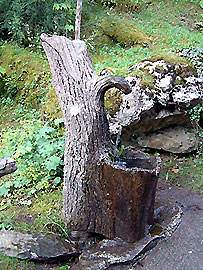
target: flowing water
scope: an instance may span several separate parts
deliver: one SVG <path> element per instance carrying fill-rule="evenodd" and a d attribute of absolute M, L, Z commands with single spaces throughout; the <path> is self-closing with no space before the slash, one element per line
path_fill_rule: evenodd
<path fill-rule="evenodd" d="M 121 117 L 127 106 L 127 102 L 124 100 L 122 105 L 118 114 L 118 120 L 120 123 L 120 129 L 117 135 L 115 145 L 115 149 L 114 158 L 117 158 L 118 152 L 119 152 L 118 149 L 119 151 L 118 147 L 120 140 L 122 132 L 123 126 L 123 122 Z"/>

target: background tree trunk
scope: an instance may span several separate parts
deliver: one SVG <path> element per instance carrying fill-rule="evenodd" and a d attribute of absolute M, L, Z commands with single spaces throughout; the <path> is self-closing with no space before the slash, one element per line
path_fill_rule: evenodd
<path fill-rule="evenodd" d="M 70 41 L 69 39 L 59 36 L 49 36 L 42 33 L 41 41 L 48 58 L 52 73 L 53 84 L 59 99 L 64 119 L 66 133 L 64 169 L 63 208 L 63 216 L 66 226 L 71 230 L 99 233 L 111 238 L 119 235 L 119 222 L 115 222 L 116 216 L 115 210 L 111 207 L 114 199 L 108 198 L 111 193 L 115 197 L 114 193 L 110 192 L 108 180 L 105 180 L 104 165 L 112 163 L 110 157 L 114 152 L 114 147 L 111 142 L 107 118 L 104 106 L 104 93 L 110 88 L 115 87 L 127 94 L 132 90 L 125 79 L 113 76 L 102 77 L 98 77 L 94 69 L 85 44 L 83 41 L 77 40 Z M 145 218 L 145 224 L 151 214 L 151 207 L 148 205 L 143 213 L 147 218 Z M 144 188 L 145 192 L 143 194 L 146 198 L 146 188 Z M 137 235 L 133 239 L 141 238 Z M 124 218 L 124 212 L 127 209 L 122 209 Z M 116 203 L 114 207 L 119 207 Z M 146 210 L 150 213 L 146 215 Z M 149 204 L 148 200 L 145 204 Z M 146 182 L 148 185 L 149 179 Z M 131 193 L 135 192 L 132 189 Z"/>
<path fill-rule="evenodd" d="M 77 0 L 76 16 L 75 19 L 75 37 L 76 41 L 78 39 L 80 39 L 80 28 L 81 22 L 82 6 L 82 0 Z"/>

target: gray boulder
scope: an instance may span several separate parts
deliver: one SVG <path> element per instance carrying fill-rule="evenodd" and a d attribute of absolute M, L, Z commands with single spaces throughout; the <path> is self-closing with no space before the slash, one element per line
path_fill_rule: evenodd
<path fill-rule="evenodd" d="M 185 128 L 181 127 L 174 127 L 176 128 L 171 128 L 164 130 L 159 131 L 150 135 L 145 136 L 141 137 L 138 138 L 138 144 L 143 147 L 157 149 L 175 153 L 187 153 L 195 149 L 197 149 L 198 143 L 198 141 L 194 133 L 188 132 Z"/>
<path fill-rule="evenodd" d="M 156 245 L 160 244 L 162 239 L 166 240 L 170 238 L 179 226 L 182 220 L 182 210 L 181 208 L 171 204 L 167 200 L 167 205 L 162 205 L 156 209 L 155 214 L 155 219 L 159 220 L 159 230 L 153 229 L 153 225 L 149 231 L 151 232 L 147 234 L 146 237 L 134 243 L 128 243 L 118 238 L 111 240 L 105 239 L 95 245 L 84 250 L 79 258 L 79 262 L 71 267 L 72 270 L 103 270 L 112 269 L 113 266 L 116 269 L 120 269 L 119 267 L 125 267 L 121 269 L 136 269 L 137 260 L 144 258 Z"/>
<path fill-rule="evenodd" d="M 59 259 L 62 257 L 69 257 L 80 254 L 74 245 L 64 238 L 59 235 L 48 233 L 37 233 L 31 232 L 27 233 L 23 233 L 12 231 L 0 231 L 0 251 L 5 255 L 22 259 L 36 260 L 45 261 L 51 260 L 52 261 Z"/>
<path fill-rule="evenodd" d="M 176 64 L 172 65 L 167 63 L 163 60 L 159 60 L 154 62 L 148 61 L 144 61 L 130 68 L 131 71 L 144 72 L 149 75 L 152 81 L 147 85 L 143 85 L 142 78 L 135 75 L 126 78 L 132 86 L 132 92 L 127 95 L 122 95 L 123 103 L 119 111 L 114 118 L 109 116 L 110 129 L 111 134 L 115 136 L 120 130 L 122 125 L 122 130 L 121 143 L 129 145 L 137 145 L 159 149 L 156 144 L 143 143 L 151 137 L 157 137 L 157 132 L 162 130 L 165 135 L 166 129 L 170 128 L 170 132 L 169 136 L 171 139 L 167 146 L 160 148 L 175 153 L 187 153 L 196 149 L 197 144 L 191 143 L 190 139 L 185 139 L 186 135 L 183 131 L 182 127 L 191 127 L 191 123 L 188 111 L 202 101 L 203 94 L 202 90 L 203 86 L 203 77 L 199 76 L 195 70 L 186 65 Z M 173 128 L 178 126 L 178 130 L 182 130 L 179 134 L 178 137 L 180 141 L 177 146 L 177 130 Z M 184 142 L 184 147 L 181 146 L 182 139 Z"/>

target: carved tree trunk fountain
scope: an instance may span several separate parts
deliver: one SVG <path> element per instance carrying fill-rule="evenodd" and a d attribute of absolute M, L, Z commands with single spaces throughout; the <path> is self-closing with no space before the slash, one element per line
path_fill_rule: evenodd
<path fill-rule="evenodd" d="M 104 94 L 110 88 L 115 87 L 127 94 L 132 90 L 125 79 L 113 76 L 101 77 L 97 76 L 92 64 L 88 51 L 84 42 L 79 40 L 70 40 L 61 36 L 51 36 L 42 34 L 41 37 L 42 44 L 48 58 L 52 74 L 54 87 L 58 96 L 64 119 L 66 133 L 64 177 L 63 202 L 63 216 L 66 226 L 72 231 L 81 231 L 98 233 L 110 238 L 119 237 L 131 242 L 139 239 L 144 236 L 146 224 L 152 220 L 153 216 L 153 205 L 157 178 L 155 167 L 127 169 L 123 167 L 114 164 L 111 158 L 114 152 L 114 147 L 110 138 L 108 123 L 104 106 Z"/>

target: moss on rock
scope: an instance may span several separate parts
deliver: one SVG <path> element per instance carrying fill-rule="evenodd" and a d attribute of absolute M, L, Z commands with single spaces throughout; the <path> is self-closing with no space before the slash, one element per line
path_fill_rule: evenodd
<path fill-rule="evenodd" d="M 110 89 L 105 93 L 104 101 L 106 109 L 111 116 L 114 116 L 119 109 L 122 102 L 122 98 L 121 93 L 118 89 L 114 88 Z"/>
<path fill-rule="evenodd" d="M 146 45 L 151 43 L 150 37 L 149 37 L 140 30 L 135 27 L 129 22 L 125 19 L 120 19 L 116 17 L 112 16 L 108 17 L 101 23 L 101 27 L 103 31 L 103 33 L 111 38 L 116 42 L 120 43 L 122 46 L 126 46 L 135 44 L 139 44 Z"/>
<path fill-rule="evenodd" d="M 191 70 L 194 74 L 194 71 L 196 74 L 196 70 L 194 66 L 187 58 L 183 57 L 171 52 L 167 52 L 169 53 L 162 53 L 156 54 L 152 56 L 148 59 L 144 59 L 142 62 L 147 60 L 153 62 L 159 61 L 160 60 L 164 60 L 165 62 L 166 63 L 173 66 L 177 65 L 181 65 L 183 67 L 187 70 Z"/>
<path fill-rule="evenodd" d="M 156 89 L 156 88 L 155 84 L 156 80 L 155 76 L 154 76 L 147 71 L 149 70 L 138 70 L 140 71 L 135 71 L 133 75 L 134 76 L 136 76 L 141 79 L 141 88 L 145 89 L 148 88 L 152 89 Z"/>
<path fill-rule="evenodd" d="M 191 62 L 187 59 L 183 57 L 176 55 L 173 53 L 162 53 L 151 56 L 150 58 L 142 60 L 140 63 L 134 66 L 130 67 L 129 72 L 130 70 L 130 76 L 135 76 L 141 79 L 141 87 L 146 90 L 147 88 L 157 90 L 155 91 L 160 91 L 159 86 L 157 86 L 157 78 L 156 73 L 160 74 L 161 78 L 162 78 L 168 74 L 173 73 L 173 85 L 180 84 L 185 84 L 185 78 L 192 76 L 198 76 L 197 70 Z"/>

